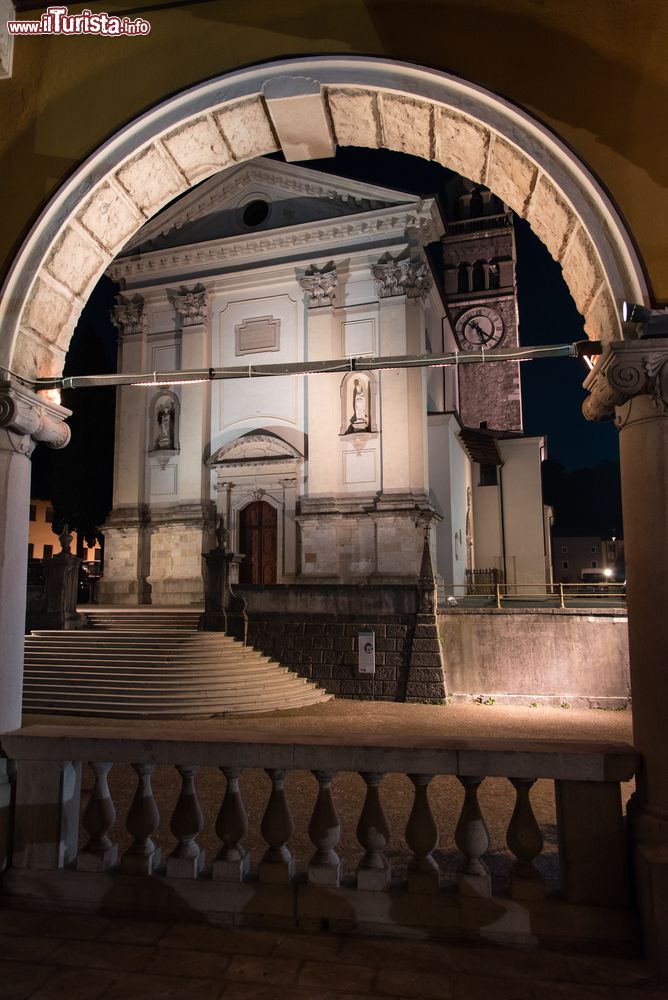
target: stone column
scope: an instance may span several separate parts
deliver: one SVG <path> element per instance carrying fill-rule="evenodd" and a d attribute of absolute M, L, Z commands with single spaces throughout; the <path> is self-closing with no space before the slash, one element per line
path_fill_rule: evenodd
<path fill-rule="evenodd" d="M 65 447 L 70 438 L 70 430 L 64 421 L 71 411 L 47 401 L 24 387 L 5 382 L 0 385 L 0 543 L 2 554 L 0 565 L 0 633 L 3 647 L 0 659 L 0 734 L 20 725 L 23 663 L 23 643 L 26 603 L 28 539 L 28 512 L 30 496 L 30 457 L 38 440 L 57 448 Z"/>
<path fill-rule="evenodd" d="M 0 734 L 18 728 L 21 722 L 24 634 L 26 601 L 30 483 L 30 457 L 37 441 L 44 441 L 56 448 L 64 447 L 70 439 L 70 431 L 64 420 L 71 412 L 47 401 L 21 386 L 4 381 L 0 386 L 0 553 L 0 635 L 2 639 L 2 654 L 0 661 Z M 4 870 L 8 862 L 11 827 L 14 769 L 11 762 L 0 756 L 0 871 Z"/>
<path fill-rule="evenodd" d="M 630 669 L 635 747 L 641 752 L 642 762 L 635 795 L 629 809 L 635 857 L 637 885 L 647 953 L 655 961 L 664 977 L 668 977 L 668 742 L 665 735 L 668 698 L 668 513 L 665 506 L 668 495 L 668 341 L 661 338 L 610 343 L 584 385 L 593 392 L 583 407 L 589 419 L 606 419 L 616 409 L 616 423 L 619 428 L 627 585 Z"/>

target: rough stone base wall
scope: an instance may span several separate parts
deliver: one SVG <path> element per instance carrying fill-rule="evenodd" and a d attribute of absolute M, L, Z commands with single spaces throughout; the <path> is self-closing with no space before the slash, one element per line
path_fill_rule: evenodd
<path fill-rule="evenodd" d="M 425 628 L 424 624 L 416 624 L 416 615 L 376 615 L 372 617 L 317 615 L 286 618 L 284 614 L 264 614 L 260 616 L 249 615 L 247 642 L 338 697 L 390 701 L 442 701 L 445 696 L 436 624 L 432 624 L 433 635 L 421 636 L 419 641 L 430 643 L 430 650 L 420 649 L 416 659 L 427 658 L 428 662 L 415 664 L 416 631 Z M 358 632 L 373 629 L 376 639 L 376 672 L 374 678 L 358 674 Z"/>

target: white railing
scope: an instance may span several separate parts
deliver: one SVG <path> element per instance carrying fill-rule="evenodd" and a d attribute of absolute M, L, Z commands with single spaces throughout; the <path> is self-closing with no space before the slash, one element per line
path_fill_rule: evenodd
<path fill-rule="evenodd" d="M 418 928 L 427 933 L 563 940 L 571 937 L 628 944 L 636 939 L 635 919 L 630 908 L 626 837 L 619 783 L 631 779 L 639 762 L 636 751 L 626 744 L 507 740 L 422 741 L 410 746 L 364 735 L 342 744 L 325 737 L 304 743 L 264 741 L 254 732 L 229 739 L 136 739 L 114 726 L 97 731 L 37 725 L 2 738 L 3 751 L 17 762 L 13 861 L 2 882 L 4 903 L 19 904 L 27 898 L 55 908 L 154 913 L 205 917 L 231 923 L 256 922 L 402 933 Z M 490 841 L 478 798 L 478 788 L 487 777 L 506 777 L 514 788 L 515 806 L 507 828 L 508 888 L 495 894 L 485 860 Z M 453 838 L 461 855 L 456 879 L 448 885 L 434 856 L 440 837 L 430 801 L 430 784 L 435 775 L 456 775 L 465 792 Z M 560 889 L 549 892 L 536 864 L 544 845 L 528 792 L 539 777 L 554 781 L 558 832 Z M 410 852 L 406 874 L 398 878 L 388 858 L 388 844 L 403 832 L 390 829 L 383 804 L 383 778 L 388 773 L 406 774 L 413 786 L 413 801 L 404 836 Z M 359 772 L 367 789 L 361 812 L 344 820 L 355 825 L 360 849 L 356 870 L 345 874 L 337 849 L 341 834 L 334 779 L 336 772 Z M 313 851 L 296 858 L 291 847 L 294 823 L 284 779 L 290 771 L 311 771 L 318 783 L 308 830 Z M 219 849 L 207 867 L 198 839 L 205 824 L 195 785 L 200 767 L 219 768 L 227 781 L 214 823 Z M 238 780 L 245 768 L 266 770 L 272 784 L 260 826 L 263 847 L 253 859 L 245 847 L 249 821 Z M 181 788 L 169 824 L 177 845 L 164 860 L 154 838 L 165 803 L 156 802 L 151 779 L 157 767 L 177 769 Z M 130 844 L 121 852 L 112 837 L 117 811 L 109 790 L 108 774 L 115 763 L 133 765 L 136 791 L 124 818 Z M 81 762 L 91 762 L 95 787 L 81 816 Z"/>

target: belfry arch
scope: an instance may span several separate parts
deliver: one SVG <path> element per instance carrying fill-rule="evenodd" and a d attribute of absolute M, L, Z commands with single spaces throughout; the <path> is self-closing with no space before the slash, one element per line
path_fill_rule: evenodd
<path fill-rule="evenodd" d="M 112 259 L 151 216 L 198 182 L 234 164 L 280 150 L 288 160 L 331 156 L 338 144 L 396 150 L 438 162 L 477 183 L 483 183 L 526 220 L 560 265 L 589 337 L 607 342 L 623 337 L 618 308 L 623 299 L 646 303 L 649 297 L 640 262 L 622 219 L 596 179 L 559 138 L 521 109 L 473 84 L 435 70 L 367 57 L 316 57 L 280 61 L 234 72 L 192 88 L 149 110 L 97 150 L 52 199 L 23 245 L 6 282 L 0 312 L 0 363 L 24 378 L 60 375 L 76 321 L 90 292 Z"/>

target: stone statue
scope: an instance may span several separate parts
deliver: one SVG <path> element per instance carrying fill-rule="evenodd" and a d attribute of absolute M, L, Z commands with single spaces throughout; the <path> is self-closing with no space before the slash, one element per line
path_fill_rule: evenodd
<path fill-rule="evenodd" d="M 366 393 L 364 387 L 359 379 L 355 379 L 353 391 L 353 409 L 354 413 L 352 422 L 352 426 L 356 429 L 366 429 L 368 425 L 368 419 L 366 403 Z"/>
<path fill-rule="evenodd" d="M 157 411 L 157 420 L 159 428 L 159 433 L 157 441 L 157 448 L 174 449 L 174 403 L 170 400 L 164 400 L 159 405 Z"/>

